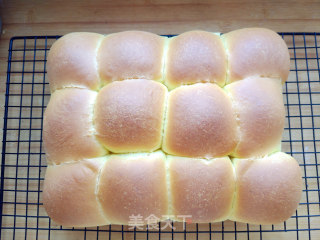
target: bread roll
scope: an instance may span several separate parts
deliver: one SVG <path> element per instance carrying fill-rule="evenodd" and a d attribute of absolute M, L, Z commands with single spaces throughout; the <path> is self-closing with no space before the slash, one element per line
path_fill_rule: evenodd
<path fill-rule="evenodd" d="M 277 78 L 285 82 L 289 75 L 290 63 L 290 56 L 286 45 L 282 38 L 276 33 L 268 29 L 256 28 L 246 28 L 244 29 L 240 29 L 223 35 L 223 37 L 228 55 L 228 77 L 227 82 L 229 83 L 249 77 L 256 76 L 270 78 Z"/>
<path fill-rule="evenodd" d="M 173 38 L 161 37 L 151 33 L 136 31 L 128 31 L 105 36 L 91 33 L 74 33 L 66 35 L 54 43 L 48 57 L 48 74 L 52 96 L 45 113 L 43 135 L 48 164 L 43 193 L 43 202 L 49 216 L 58 224 L 78 227 L 111 224 L 138 225 L 157 222 L 169 218 L 177 221 L 190 220 L 195 223 L 223 221 L 227 219 L 256 224 L 272 224 L 284 221 L 293 215 L 301 197 L 302 179 L 298 163 L 290 156 L 280 152 L 281 135 L 283 131 L 285 115 L 281 92 L 283 83 L 289 75 L 289 53 L 283 40 L 272 30 L 253 28 L 238 30 L 222 35 L 201 31 L 192 31 Z"/>
<path fill-rule="evenodd" d="M 124 80 L 126 81 L 116 82 L 106 85 L 98 94 L 95 110 L 95 124 L 97 132 L 97 137 L 102 144 L 109 150 L 116 153 L 129 152 L 153 151 L 160 148 L 162 135 L 162 124 L 164 117 L 164 112 L 167 89 L 161 84 L 153 81 L 143 80 L 134 80 L 136 81 Z"/>
<path fill-rule="evenodd" d="M 301 197 L 302 189 L 302 179 L 300 167 L 296 161 L 290 155 L 279 152 L 272 155 L 259 159 L 234 159 L 235 171 L 237 177 L 235 201 L 232 219 L 242 222 L 257 224 L 274 224 L 283 222 L 291 216 L 296 209 Z"/>
<path fill-rule="evenodd" d="M 192 221 L 198 223 L 213 222 L 227 220 L 231 212 L 233 199 L 235 188 L 235 178 L 232 165 L 230 159 L 226 157 L 207 160 L 192 158 L 187 158 L 172 156 L 168 156 L 169 161 L 170 191 L 172 202 L 172 211 L 170 215 L 175 216 L 175 220 L 181 221 L 185 215 L 189 215 Z"/>
<path fill-rule="evenodd" d="M 165 156 L 161 151 L 152 153 L 119 155 L 110 155 L 102 170 L 100 177 L 100 182 L 97 193 L 98 198 L 104 211 L 110 222 L 117 224 L 127 224 L 130 220 L 130 216 L 136 216 L 140 215 L 144 217 L 142 220 L 146 223 L 144 219 L 152 214 L 160 218 L 168 213 L 168 198 L 167 193 Z"/>
<path fill-rule="evenodd" d="M 48 161 L 57 164 L 68 162 L 76 161 L 87 158 L 93 158 L 105 155 L 107 152 L 96 139 L 92 121 L 93 107 L 97 96 L 96 92 L 85 89 L 71 88 L 58 90 L 53 93 L 44 115 L 43 128 L 43 138 L 46 151 L 46 156 Z"/>
<path fill-rule="evenodd" d="M 50 80 L 50 88 L 52 92 L 57 89 L 60 89 L 66 87 L 85 87 L 96 91 L 100 85 L 100 80 L 97 67 L 97 59 L 96 57 L 99 45 L 103 38 L 103 35 L 94 33 L 70 33 L 61 38 L 53 44 L 48 55 L 48 61 L 47 65 L 48 77 Z"/>
<path fill-rule="evenodd" d="M 221 38 L 215 34 L 203 31 L 190 31 L 192 32 L 187 32 L 172 38 L 169 42 L 166 65 L 165 82 L 169 89 L 172 89 L 180 85 L 193 84 L 199 82 L 209 82 L 216 83 L 220 86 L 225 86 L 225 81 L 227 66 L 227 58 Z"/>
<path fill-rule="evenodd" d="M 207 83 L 180 87 L 170 92 L 169 96 L 164 134 L 163 150 L 169 154 L 188 157 L 197 157 L 208 158 L 225 156 L 231 153 L 237 144 L 237 128 L 235 115 L 233 114 L 231 102 L 226 93 L 221 88 L 216 85 Z"/>
<path fill-rule="evenodd" d="M 96 198 L 96 189 L 99 171 L 106 159 L 105 158 L 87 159 L 76 162 L 59 165 L 49 165 L 46 172 L 43 193 L 43 200 L 44 206 L 47 212 L 54 221 L 64 226 L 83 227 L 102 225 L 109 224 L 103 213 Z"/>
<path fill-rule="evenodd" d="M 112 81 L 131 79 L 145 79 L 162 81 L 163 57 L 163 49 L 165 41 L 165 38 L 159 36 L 151 33 L 138 31 L 128 31 L 120 33 L 112 34 L 105 37 L 101 44 L 98 55 L 98 61 L 100 77 L 103 83 L 108 83 Z"/>
<path fill-rule="evenodd" d="M 239 135 L 239 141 L 231 156 L 248 158 L 249 157 L 262 156 L 276 151 L 280 151 L 282 133 L 284 128 L 285 112 L 282 96 L 282 90 L 281 81 L 278 79 L 253 77 L 232 83 L 226 86 L 225 89 L 228 92 L 233 104 L 233 110 L 236 114 L 238 119 Z"/>

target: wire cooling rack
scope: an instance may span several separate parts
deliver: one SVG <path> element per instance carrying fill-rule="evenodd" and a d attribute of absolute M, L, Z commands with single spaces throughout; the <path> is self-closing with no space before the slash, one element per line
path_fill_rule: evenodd
<path fill-rule="evenodd" d="M 43 114 L 49 99 L 50 95 L 46 72 L 46 58 L 51 45 L 60 36 L 43 36 L 15 37 L 11 39 L 9 48 L 3 138 L 1 175 L 0 208 L 1 217 L 0 222 L 1 229 L 0 239 L 120 239 L 248 239 L 292 239 L 315 240 L 320 239 L 320 172 L 320 77 L 320 33 L 281 33 L 289 48 L 291 59 L 291 71 L 288 80 L 283 88 L 284 94 L 284 100 L 287 112 L 286 125 L 283 137 L 283 151 L 293 155 L 299 162 L 302 171 L 305 185 L 301 202 L 297 211 L 291 218 L 282 224 L 265 226 L 251 225 L 229 221 L 211 224 L 189 224 L 173 223 L 174 228 L 164 228 L 163 222 L 153 229 L 130 229 L 126 226 L 118 226 L 114 225 L 91 228 L 66 228 L 57 225 L 49 219 L 42 205 L 42 188 L 46 167 L 46 163 L 42 141 L 42 122 Z"/>

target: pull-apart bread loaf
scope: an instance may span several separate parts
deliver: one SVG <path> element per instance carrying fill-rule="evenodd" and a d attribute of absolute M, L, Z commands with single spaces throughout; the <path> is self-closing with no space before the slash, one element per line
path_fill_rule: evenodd
<path fill-rule="evenodd" d="M 275 224 L 286 220 L 296 211 L 302 192 L 302 175 L 297 161 L 280 150 L 285 118 L 285 112 L 282 96 L 282 84 L 288 78 L 290 58 L 286 45 L 279 35 L 269 29 L 249 28 L 234 31 L 220 36 L 211 32 L 197 31 L 187 32 L 175 37 L 169 38 L 145 32 L 135 31 L 120 32 L 106 36 L 94 33 L 69 33 L 54 43 L 49 53 L 47 67 L 52 95 L 45 113 L 43 135 L 48 165 L 44 183 L 43 198 L 44 206 L 48 214 L 56 223 L 66 226 L 93 226 L 109 224 L 129 224 L 132 217 L 139 216 L 146 225 L 150 215 L 157 221 L 167 220 L 168 216 L 174 221 L 183 221 L 186 216 L 196 223 L 230 220 L 255 224 Z"/>

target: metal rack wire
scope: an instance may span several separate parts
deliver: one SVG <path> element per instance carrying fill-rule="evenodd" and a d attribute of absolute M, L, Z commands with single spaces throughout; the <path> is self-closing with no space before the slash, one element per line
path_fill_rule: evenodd
<path fill-rule="evenodd" d="M 51 45 L 60 36 L 41 36 L 15 37 L 11 39 L 9 47 L 3 135 L 0 202 L 1 224 L 0 239 L 172 239 L 310 239 L 320 239 L 320 147 L 320 33 L 280 33 L 288 45 L 291 56 L 291 70 L 289 78 L 284 87 L 284 99 L 287 111 L 286 125 L 283 140 L 283 151 L 293 155 L 299 162 L 303 173 L 305 185 L 301 202 L 295 215 L 282 224 L 267 226 L 251 225 L 227 221 L 222 223 L 206 224 L 189 224 L 173 223 L 174 229 L 162 229 L 163 223 L 159 224 L 159 230 L 145 229 L 141 230 L 137 229 L 130 230 L 125 226 L 108 226 L 92 228 L 66 228 L 58 226 L 51 222 L 42 206 L 42 187 L 46 166 L 46 162 L 42 142 L 42 117 L 50 96 L 46 74 L 46 58 Z"/>

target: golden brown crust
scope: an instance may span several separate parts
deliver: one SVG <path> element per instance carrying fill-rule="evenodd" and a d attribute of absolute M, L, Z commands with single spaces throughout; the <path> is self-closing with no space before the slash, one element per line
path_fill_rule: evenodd
<path fill-rule="evenodd" d="M 75 161 L 87 158 L 93 158 L 105 155 L 106 151 L 95 138 L 92 122 L 93 105 L 96 98 L 97 93 L 86 89 L 68 88 L 69 89 L 57 90 L 51 95 L 51 99 L 45 111 L 43 127 L 43 139 L 47 156 L 47 160 L 56 164 L 59 164 L 64 162 Z"/>
<path fill-rule="evenodd" d="M 233 168 L 230 159 L 227 157 L 208 160 L 177 157 L 173 156 L 168 156 L 171 191 L 173 215 L 176 217 L 179 215 L 190 215 L 192 221 L 197 223 L 206 222 L 222 221 L 227 219 L 231 211 L 232 203 L 235 187 L 235 182 L 233 172 Z M 183 220 L 181 217 L 177 220 Z"/>
<path fill-rule="evenodd" d="M 159 36 L 151 33 L 139 31 L 127 31 L 113 34 L 106 37 L 102 42 L 99 50 L 98 59 L 99 68 L 101 80 L 105 83 L 108 83 L 112 81 L 128 79 L 135 79 L 162 80 L 162 71 L 164 40 L 165 38 Z"/>
<path fill-rule="evenodd" d="M 173 220 L 183 221 L 183 215 L 191 215 L 191 221 L 198 223 L 220 221 L 227 219 L 257 224 L 279 223 L 287 219 L 296 209 L 301 195 L 302 181 L 299 166 L 294 159 L 282 152 L 266 157 L 266 155 L 279 150 L 285 115 L 281 91 L 281 80 L 285 81 L 289 72 L 289 55 L 283 40 L 275 32 L 265 29 L 243 29 L 226 34 L 222 39 L 215 34 L 202 31 L 194 31 L 169 39 L 150 33 L 135 31 L 121 32 L 104 37 L 93 33 L 72 33 L 61 38 L 53 45 L 48 57 L 48 73 L 52 95 L 44 117 L 44 141 L 49 165 L 45 180 L 43 193 L 44 205 L 50 217 L 59 224 L 78 227 L 108 224 L 129 224 L 133 217 L 140 217 L 145 225 L 150 220 L 163 220 L 173 214 Z M 234 160 L 234 168 L 226 155 L 244 158 Z M 153 152 L 161 147 L 170 155 L 167 162 L 165 154 L 161 151 Z M 131 153 L 127 154 L 112 154 L 102 158 L 96 158 L 108 154 L 108 150 L 114 153 Z M 177 88 L 168 93 L 166 85 L 170 89 Z"/>
<path fill-rule="evenodd" d="M 221 88 L 214 84 L 208 83 L 200 83 L 193 85 L 180 87 L 170 92 L 168 100 L 168 106 L 163 146 L 163 150 L 169 154 L 178 156 L 193 157 L 208 158 L 225 156 L 232 152 L 236 144 L 236 121 L 232 110 L 231 101 Z"/>
<path fill-rule="evenodd" d="M 237 180 L 236 185 L 236 198 L 234 208 L 233 220 L 255 224 L 274 224 L 283 222 L 293 214 L 297 207 L 301 197 L 302 189 L 302 179 L 300 167 L 297 162 L 290 156 L 284 153 L 279 152 L 261 159 L 236 159 L 235 164 L 236 176 Z"/>
<path fill-rule="evenodd" d="M 229 73 L 228 82 L 232 82 L 252 76 L 256 76 L 277 78 L 281 78 L 284 83 L 287 80 L 290 68 L 290 58 L 287 46 L 281 37 L 275 32 L 271 30 L 262 28 L 246 28 L 244 29 L 236 30 L 223 35 L 228 54 Z"/>
<path fill-rule="evenodd" d="M 52 92 L 57 89 L 60 89 L 66 86 L 75 86 L 86 87 L 93 90 L 97 90 L 100 84 L 99 76 L 98 74 L 96 57 L 99 44 L 103 38 L 102 34 L 80 32 L 78 33 L 71 33 L 64 36 L 53 44 L 48 55 L 48 61 L 47 66 L 48 76 L 50 83 L 50 88 Z"/>
<path fill-rule="evenodd" d="M 282 96 L 282 88 L 280 80 L 274 79 L 253 77 L 230 84 L 225 88 L 229 93 L 232 99 L 234 110 L 237 116 L 240 131 L 239 142 L 232 155 L 236 157 L 256 157 L 265 155 L 276 151 L 280 144 L 284 126 L 285 112 Z"/>
<path fill-rule="evenodd" d="M 99 92 L 95 108 L 95 123 L 97 131 L 97 137 L 102 144 L 109 150 L 116 153 L 131 152 L 138 152 L 145 151 L 150 152 L 160 148 L 162 133 L 162 125 L 164 114 L 165 101 L 167 90 L 162 84 L 153 81 L 143 80 L 124 80 L 126 81 L 115 82 L 106 86 Z"/>
<path fill-rule="evenodd" d="M 203 31 L 191 31 L 182 34 L 170 39 L 168 49 L 166 65 L 165 84 L 171 89 L 184 84 L 190 84 L 200 82 L 209 82 L 216 83 L 221 86 L 225 85 L 227 62 L 227 58 L 222 41 L 218 35 Z"/>
<path fill-rule="evenodd" d="M 101 172 L 100 181 L 98 192 L 98 197 L 102 207 L 107 217 L 112 223 L 119 224 L 128 224 L 132 215 L 136 216 L 141 215 L 144 222 L 148 223 L 144 220 L 152 214 L 158 218 L 162 218 L 162 216 L 167 214 L 168 206 L 166 179 L 165 156 L 161 151 L 148 154 L 110 155 Z"/>
<path fill-rule="evenodd" d="M 102 158 L 98 159 L 83 160 L 79 162 L 60 165 L 47 166 L 43 192 L 43 200 L 44 206 L 50 218 L 60 225 L 76 227 L 86 227 L 91 226 L 104 225 L 108 223 L 99 207 L 95 193 L 98 174 L 100 168 L 105 161 Z"/>

